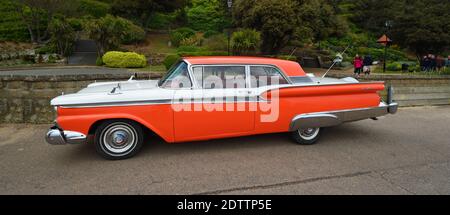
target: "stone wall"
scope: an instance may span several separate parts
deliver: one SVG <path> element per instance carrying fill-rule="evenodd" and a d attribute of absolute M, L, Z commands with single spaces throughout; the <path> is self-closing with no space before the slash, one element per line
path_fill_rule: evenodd
<path fill-rule="evenodd" d="M 90 84 L 96 81 L 109 81 L 126 80 L 130 78 L 129 74 L 120 74 L 113 75 L 110 74 L 106 75 L 81 75 L 47 76 L 0 76 L 0 123 L 51 123 L 55 118 L 54 110 L 50 105 L 50 100 L 55 97 L 63 93 L 67 94 L 76 92 Z M 162 76 L 159 74 L 153 74 L 147 73 L 138 75 L 138 79 L 158 78 Z"/>
<path fill-rule="evenodd" d="M 77 92 L 79 90 L 96 81 L 107 81 L 128 80 L 129 74 L 107 75 L 72 75 L 50 76 L 0 76 L 0 123 L 49 123 L 53 121 L 55 117 L 54 111 L 50 105 L 50 100 L 58 95 Z M 446 105 L 450 104 L 450 77 L 433 77 L 417 76 L 409 77 L 401 76 L 372 76 L 369 78 L 362 78 L 361 81 L 385 81 L 393 86 L 395 94 L 393 98 L 403 106 L 432 105 Z M 138 79 L 152 79 L 161 77 L 161 74 L 146 73 L 138 75 Z M 346 77 L 346 75 L 332 74 L 328 76 L 339 78 Z M 384 97 L 386 92 L 381 92 Z"/>
<path fill-rule="evenodd" d="M 373 76 L 360 78 L 360 81 L 385 81 L 387 85 L 392 85 L 394 88 L 394 100 L 399 103 L 400 106 L 413 106 L 436 105 L 450 105 L 450 76 L 416 76 L 394 75 L 371 75 Z M 330 77 L 343 78 L 349 75 L 335 74 L 331 74 Z M 380 94 L 385 98 L 387 94 L 386 90 Z"/>

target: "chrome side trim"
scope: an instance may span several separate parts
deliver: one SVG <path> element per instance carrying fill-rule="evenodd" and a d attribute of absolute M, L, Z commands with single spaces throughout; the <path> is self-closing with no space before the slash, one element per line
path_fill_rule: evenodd
<path fill-rule="evenodd" d="M 289 130 L 294 131 L 303 128 L 307 128 L 330 127 L 339 125 L 343 123 L 356 121 L 378 117 L 383 116 L 389 114 L 396 114 L 398 107 L 398 103 L 393 103 L 388 105 L 383 102 L 382 101 L 378 107 L 368 108 L 351 109 L 345 110 L 313 113 L 301 114 L 293 118 L 291 122 Z"/>
<path fill-rule="evenodd" d="M 46 142 L 52 145 L 56 145 L 75 144 L 81 144 L 86 142 L 87 138 L 84 134 L 78 132 L 68 131 L 64 131 L 57 128 L 51 128 L 46 135 Z"/>

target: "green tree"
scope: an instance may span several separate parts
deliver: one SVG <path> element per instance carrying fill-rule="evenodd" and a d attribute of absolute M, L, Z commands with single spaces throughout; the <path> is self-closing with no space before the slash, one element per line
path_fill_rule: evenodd
<path fill-rule="evenodd" d="M 126 27 L 123 21 L 119 18 L 109 15 L 106 16 L 99 19 L 92 20 L 86 24 L 86 29 L 88 33 L 90 38 L 96 42 L 97 46 L 97 51 L 99 56 L 103 56 L 106 52 L 118 48 L 125 34 Z"/>
<path fill-rule="evenodd" d="M 51 42 L 55 44 L 58 52 L 60 55 L 67 56 L 72 52 L 76 37 L 75 31 L 70 24 L 65 18 L 66 17 L 61 17 L 57 18 L 54 18 L 50 24 L 49 28 L 51 37 Z"/>
<path fill-rule="evenodd" d="M 243 54 L 249 54 L 250 52 L 254 52 L 258 50 L 260 46 L 261 40 L 261 36 L 260 32 L 257 31 L 252 29 L 244 29 L 233 33 L 231 40 L 232 48 L 234 53 L 238 55 Z"/>
<path fill-rule="evenodd" d="M 68 14 L 75 10 L 74 4 L 76 4 L 76 1 L 56 0 L 15 0 L 15 10 L 20 16 L 23 22 L 27 27 L 30 37 L 31 42 L 40 43 L 44 43 L 48 41 L 49 31 L 49 25 L 51 21 L 56 13 Z"/>
<path fill-rule="evenodd" d="M 192 0 L 191 6 L 187 7 L 186 10 L 188 21 L 188 26 L 196 30 L 203 31 L 205 32 L 209 30 L 218 31 L 222 30 L 227 24 L 227 20 L 225 11 L 222 6 L 222 2 L 218 0 Z"/>
<path fill-rule="evenodd" d="M 356 5 L 354 10 L 356 15 L 352 18 L 359 26 L 370 31 L 374 34 L 379 35 L 386 33 L 393 39 L 395 43 L 415 52 L 418 57 L 427 53 L 439 53 L 448 52 L 450 44 L 450 13 L 450 1 L 428 0 L 405 0 L 401 1 L 389 0 L 383 0 L 379 1 L 371 0 L 360 0 Z M 386 21 L 390 21 L 392 27 L 388 30 L 385 25 Z"/>
<path fill-rule="evenodd" d="M 263 42 L 261 48 L 262 52 L 265 54 L 276 54 L 289 42 L 292 37 L 298 23 L 298 17 L 296 13 L 297 3 L 291 0 L 239 0 L 234 3 L 233 18 L 235 25 L 246 28 L 254 28 L 260 31 Z"/>
<path fill-rule="evenodd" d="M 170 0 L 172 1 L 164 0 L 129 0 L 125 1 L 121 0 L 114 0 L 112 4 L 112 11 L 114 15 L 119 15 L 134 21 L 138 23 L 143 26 L 147 26 L 149 22 L 151 17 L 155 12 L 159 11 L 166 12 L 170 12 L 183 7 L 186 5 L 186 0 Z"/>

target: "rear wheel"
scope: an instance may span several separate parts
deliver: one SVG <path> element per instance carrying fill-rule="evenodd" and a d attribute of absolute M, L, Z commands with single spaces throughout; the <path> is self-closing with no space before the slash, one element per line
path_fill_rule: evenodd
<path fill-rule="evenodd" d="M 138 153 L 141 148 L 143 144 L 143 134 L 142 127 L 135 122 L 127 120 L 112 120 L 102 123 L 97 129 L 95 135 L 95 147 L 97 152 L 102 156 L 107 159 L 111 160 L 115 160 L 126 159 L 131 157 Z"/>
<path fill-rule="evenodd" d="M 320 137 L 321 132 L 321 128 L 308 128 L 304 129 L 300 129 L 292 132 L 292 137 L 295 141 L 297 144 L 304 145 L 312 145 L 316 143 Z"/>

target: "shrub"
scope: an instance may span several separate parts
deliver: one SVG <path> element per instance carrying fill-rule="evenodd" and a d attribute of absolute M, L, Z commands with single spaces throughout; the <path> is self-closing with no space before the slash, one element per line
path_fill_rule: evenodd
<path fill-rule="evenodd" d="M 170 69 L 176 62 L 180 60 L 180 55 L 173 54 L 175 55 L 169 55 L 164 59 L 163 63 L 166 68 L 166 69 Z"/>
<path fill-rule="evenodd" d="M 178 56 L 179 55 L 183 57 L 194 56 L 227 56 L 228 54 L 228 52 L 224 51 L 200 51 L 196 52 L 178 52 Z"/>
<path fill-rule="evenodd" d="M 174 21 L 175 21 L 176 15 L 175 13 L 171 14 L 167 14 L 156 12 L 151 16 L 150 21 L 147 26 L 148 27 L 154 29 L 166 29 L 171 26 Z"/>
<path fill-rule="evenodd" d="M 261 43 L 261 35 L 258 31 L 251 29 L 243 29 L 232 34 L 231 42 L 231 46 L 233 50 L 233 52 L 237 54 L 248 53 L 252 51 L 256 51 L 258 50 Z"/>
<path fill-rule="evenodd" d="M 195 31 L 189 28 L 183 27 L 185 28 L 181 28 L 177 29 L 171 33 L 171 41 L 174 46 L 178 47 L 183 40 L 195 36 Z"/>
<path fill-rule="evenodd" d="M 54 18 L 51 22 L 49 26 L 49 29 L 51 37 L 51 42 L 55 45 L 59 55 L 65 56 L 69 56 L 72 53 L 74 45 L 75 45 L 76 37 L 75 31 L 67 20 L 63 17 L 59 18 Z"/>
<path fill-rule="evenodd" d="M 147 61 L 145 56 L 132 52 L 126 52 L 110 51 L 112 52 L 107 52 L 103 57 L 102 59 L 106 66 L 116 68 L 142 68 L 146 66 L 147 65 Z"/>
<path fill-rule="evenodd" d="M 211 50 L 224 51 L 228 49 L 228 38 L 223 34 L 216 34 L 218 35 L 214 35 L 204 40 L 203 45 L 206 49 Z"/>
<path fill-rule="evenodd" d="M 186 38 L 181 41 L 179 45 L 182 46 L 201 46 L 204 39 L 203 36 L 203 34 L 199 33 L 195 34 L 195 35 L 188 38 Z"/>
<path fill-rule="evenodd" d="M 146 34 L 144 30 L 140 27 L 132 23 L 131 21 L 124 19 L 121 18 L 125 27 L 125 31 L 123 36 L 122 39 L 122 43 L 127 44 L 136 43 L 141 42 L 145 40 Z"/>
<path fill-rule="evenodd" d="M 103 66 L 104 64 L 102 57 L 97 57 L 96 61 L 96 65 L 99 66 Z"/>
<path fill-rule="evenodd" d="M 92 0 L 80 0 L 79 2 L 79 6 L 78 10 L 82 13 L 90 15 L 95 17 L 98 18 L 106 16 L 109 12 L 111 8 L 109 4 L 103 2 Z"/>
<path fill-rule="evenodd" d="M 208 30 L 204 33 L 204 37 L 206 38 L 210 38 L 212 36 L 220 34 L 220 32 L 213 30 Z"/>
<path fill-rule="evenodd" d="M 279 59 L 286 60 L 294 61 L 297 61 L 297 57 L 296 56 L 284 55 L 280 55 L 276 57 Z"/>
<path fill-rule="evenodd" d="M 392 62 L 394 63 L 389 63 L 386 65 L 386 69 L 389 71 L 401 71 L 402 67 L 402 65 L 398 62 Z"/>
<path fill-rule="evenodd" d="M 226 26 L 229 21 L 225 10 L 223 10 L 223 1 L 217 0 L 191 0 L 191 6 L 186 8 L 186 12 L 188 20 L 188 25 L 195 30 L 204 31 L 212 30 L 216 31 L 222 29 Z"/>
<path fill-rule="evenodd" d="M 196 52 L 201 51 L 201 48 L 196 46 L 181 46 L 177 48 L 177 52 Z"/>

